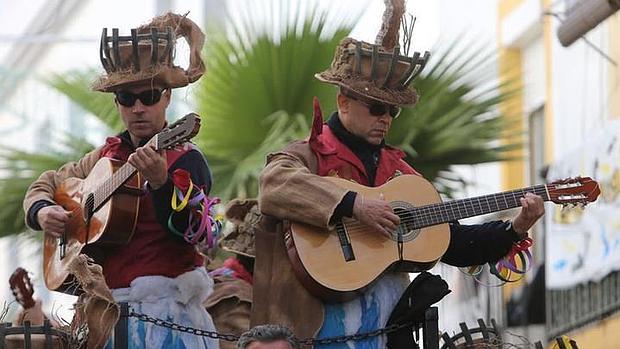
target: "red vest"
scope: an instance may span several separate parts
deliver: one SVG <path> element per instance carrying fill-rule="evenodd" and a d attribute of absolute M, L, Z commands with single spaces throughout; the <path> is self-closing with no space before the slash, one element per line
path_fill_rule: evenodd
<path fill-rule="evenodd" d="M 403 174 L 413 174 L 420 175 L 416 171 L 403 160 L 405 153 L 398 149 L 388 146 L 384 146 L 381 150 L 379 162 L 375 178 L 375 183 L 369 183 L 368 177 L 364 166 L 360 159 L 344 144 L 336 137 L 327 124 L 323 124 L 319 132 L 317 132 L 317 127 L 313 128 L 312 134 L 309 141 L 311 147 L 317 157 L 318 171 L 317 175 L 324 176 L 337 176 L 345 179 L 349 179 L 366 186 L 379 186 L 385 183 L 393 177 Z"/>
<path fill-rule="evenodd" d="M 122 288 L 130 286 L 131 281 L 140 276 L 155 275 L 163 276 L 172 278 L 203 265 L 203 259 L 193 246 L 173 236 L 159 224 L 156 218 L 151 196 L 148 192 L 140 198 L 138 219 L 135 233 L 128 244 L 107 251 L 102 266 L 106 282 L 110 288 Z M 128 145 L 124 143 L 117 137 L 109 137 L 106 141 L 100 156 L 126 161 L 128 157 L 133 151 Z M 187 151 L 184 146 L 182 150 L 167 150 L 168 168 Z"/>

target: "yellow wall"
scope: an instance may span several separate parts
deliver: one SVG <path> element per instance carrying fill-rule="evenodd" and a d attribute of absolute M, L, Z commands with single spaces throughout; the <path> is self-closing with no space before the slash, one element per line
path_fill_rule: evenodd
<path fill-rule="evenodd" d="M 503 18 L 504 18 L 517 7 L 523 3 L 523 0 L 500 0 L 499 5 L 499 17 L 500 23 Z"/>
<path fill-rule="evenodd" d="M 543 40 L 545 60 L 546 90 L 546 95 L 544 111 L 545 135 L 545 163 L 549 164 L 553 162 L 554 121 L 553 110 L 553 73 L 552 69 L 553 59 L 553 44 L 554 40 L 557 40 L 552 26 L 554 18 L 550 16 L 543 16 Z M 547 8 L 551 7 L 553 0 L 542 0 L 542 8 Z"/>
<path fill-rule="evenodd" d="M 553 107 L 551 103 L 553 99 L 552 54 L 553 40 L 556 40 L 552 25 L 552 19 L 549 15 L 543 19 L 543 31 L 546 83 L 546 100 L 544 113 L 545 121 L 545 162 L 550 164 L 553 160 L 553 144 L 554 136 Z M 500 80 L 505 81 L 511 79 L 519 86 L 523 84 L 522 61 L 522 53 L 520 49 L 511 49 L 500 46 L 499 61 Z M 507 144 L 513 141 L 526 141 L 523 137 L 525 131 L 524 127 L 526 123 L 523 107 L 523 93 L 518 93 L 510 100 L 500 105 L 500 111 L 515 121 L 510 133 L 514 138 L 506 140 Z M 502 165 L 502 184 L 505 189 L 511 189 L 525 186 L 525 172 L 524 149 L 517 149 L 510 156 L 518 160 L 506 162 Z M 501 42 L 502 20 L 524 1 L 522 0 L 501 0 L 498 7 L 498 42 Z M 552 0 L 542 0 L 542 8 L 551 6 Z"/>
<path fill-rule="evenodd" d="M 620 314 L 618 314 L 595 323 L 591 327 L 586 327 L 581 330 L 572 332 L 566 335 L 575 340 L 579 348 L 590 349 L 605 349 L 618 348 L 620 345 Z M 552 348 L 551 344 L 548 348 Z"/>
<path fill-rule="evenodd" d="M 522 61 L 521 49 L 511 49 L 499 46 L 499 77 L 500 81 L 513 81 L 517 87 L 523 86 Z M 500 104 L 499 110 L 513 121 L 510 131 L 511 138 L 504 140 L 504 142 L 509 143 L 516 141 L 523 141 L 524 124 L 523 119 L 523 93 L 517 93 L 509 100 Z M 525 186 L 525 170 L 523 158 L 523 149 L 519 148 L 514 150 L 509 156 L 517 160 L 504 162 L 501 167 L 502 177 L 502 185 L 504 189 L 513 189 Z M 498 7 L 498 42 L 501 42 L 502 33 L 501 24 L 503 19 L 513 10 L 522 3 L 522 0 L 501 0 Z M 513 88 L 514 86 L 506 88 Z"/>
<path fill-rule="evenodd" d="M 522 53 L 520 49 L 514 49 L 503 47 L 499 45 L 499 57 L 498 61 L 499 69 L 499 78 L 501 82 L 510 81 L 514 82 L 514 85 L 505 87 L 504 89 L 519 88 L 523 87 L 522 57 Z M 523 92 L 518 92 L 510 99 L 500 104 L 499 111 L 511 119 L 511 128 L 507 134 L 512 135 L 503 141 L 506 143 L 522 142 L 525 140 L 524 136 L 523 103 Z M 512 151 L 509 155 L 513 160 L 502 163 L 501 167 L 502 185 L 504 189 L 513 189 L 525 186 L 525 175 L 524 148 L 520 147 Z M 501 0 L 498 9 L 498 42 L 501 43 L 502 31 L 502 21 L 513 10 L 522 3 L 522 0 Z M 508 284 L 503 287 L 503 297 L 506 302 L 515 288 L 519 286 L 522 282 L 517 282 Z"/>

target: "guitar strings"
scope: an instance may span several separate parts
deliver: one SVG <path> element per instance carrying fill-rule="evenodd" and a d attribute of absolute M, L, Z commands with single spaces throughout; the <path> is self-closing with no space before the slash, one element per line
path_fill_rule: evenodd
<path fill-rule="evenodd" d="M 84 207 L 91 207 L 94 213 L 105 200 L 115 193 L 113 192 L 132 175 L 136 170 L 130 163 L 124 163 L 113 175 L 99 184 L 97 188 L 88 194 L 92 194 L 87 197 Z M 78 208 L 71 211 L 76 212 Z M 104 198 L 100 199 L 101 195 Z"/>
<path fill-rule="evenodd" d="M 136 170 L 132 165 L 128 163 L 124 163 L 112 176 L 108 178 L 99 185 L 92 193 L 94 202 L 90 200 L 90 205 L 91 203 L 94 210 L 106 199 L 113 194 L 115 190 L 131 176 Z M 86 200 L 88 201 L 91 197 Z M 99 198 L 103 196 L 100 200 Z"/>
<path fill-rule="evenodd" d="M 443 203 L 438 203 L 422 206 L 407 211 L 401 214 L 406 215 L 410 218 L 403 217 L 399 225 L 416 222 L 420 222 L 424 220 L 428 223 L 433 223 L 433 218 L 436 218 L 441 210 L 439 206 L 443 205 L 447 206 L 444 210 L 449 215 L 448 209 L 452 210 L 452 215 L 463 214 L 462 208 L 459 208 L 459 202 L 465 204 L 462 200 Z M 355 221 L 346 223 L 342 222 L 337 224 L 342 225 L 347 231 L 347 233 L 355 233 L 360 231 L 365 232 L 368 228 L 367 226 L 358 221 Z M 562 189 L 557 189 L 555 186 L 551 188 L 544 185 L 540 185 L 532 188 L 534 193 L 538 195 L 550 194 L 565 191 Z M 512 195 L 513 199 L 517 199 L 516 194 L 520 194 L 524 195 L 528 192 L 533 192 L 521 189 L 509 191 L 500 194 L 505 196 Z M 491 207 L 489 203 L 488 198 L 499 194 L 493 194 L 467 199 L 463 199 L 472 201 L 478 199 L 478 204 L 482 209 L 481 199 L 485 199 L 489 208 Z M 435 223 L 420 227 L 421 228 L 440 224 L 442 223 Z M 518 205 L 513 207 L 507 207 L 500 210 L 504 210 L 519 207 Z M 496 205 L 499 209 L 498 200 L 495 198 Z M 591 194 L 596 190 L 594 189 L 586 194 Z M 464 208 L 467 215 L 467 205 Z"/>
<path fill-rule="evenodd" d="M 406 224 L 415 221 L 419 221 L 426 220 L 427 223 L 433 223 L 432 219 L 437 216 L 437 209 L 436 205 L 445 205 L 449 206 L 453 214 L 455 213 L 455 207 L 458 213 L 463 213 L 459 207 L 458 203 L 449 202 L 447 203 L 438 203 L 420 207 L 406 212 L 407 216 L 412 217 L 403 219 L 400 224 Z M 364 232 L 367 230 L 367 227 L 358 221 L 346 223 L 347 232 L 355 232 L 361 230 Z M 536 187 L 533 193 L 540 194 L 546 194 L 547 190 L 543 187 Z M 514 199 L 516 199 L 515 194 L 524 194 L 526 190 L 517 190 L 504 193 L 504 195 L 512 193 Z M 557 189 L 553 187 L 548 189 L 549 194 L 563 191 L 563 189 Z M 486 196 L 476 197 L 468 200 L 478 199 L 480 205 L 480 199 L 488 197 Z M 420 227 L 421 228 L 439 224 L 442 223 L 435 223 Z M 594 189 L 588 193 L 588 196 L 596 190 Z M 465 211 L 467 214 L 467 207 L 465 207 Z M 508 207 L 503 210 L 511 208 Z M 421 213 L 417 215 L 416 213 Z M 487 204 L 488 206 L 488 199 Z"/>
<path fill-rule="evenodd" d="M 452 211 L 452 214 L 456 215 L 455 208 L 458 213 L 462 213 L 461 208 L 459 208 L 458 201 L 454 202 L 438 203 L 418 207 L 403 213 L 403 217 L 405 214 L 410 217 L 408 218 L 401 219 L 400 224 L 404 224 L 421 221 L 428 221 L 432 222 L 432 219 L 438 216 L 438 213 L 442 214 L 440 206 L 443 205 L 447 206 L 445 213 L 449 215 L 448 208 Z M 355 222 L 341 223 L 346 227 L 348 232 L 352 232 L 357 230 L 361 227 L 362 230 L 366 230 L 367 226 L 358 221 L 353 221 Z M 547 192 L 542 188 L 537 188 L 533 191 L 537 194 L 543 194 Z M 480 199 L 486 197 L 484 196 L 475 198 L 465 200 L 471 200 L 478 199 L 479 206 L 481 207 Z M 507 192 L 507 194 L 512 193 L 514 199 L 518 199 L 513 195 L 520 194 L 516 191 L 512 192 Z M 490 207 L 488 200 L 487 200 L 487 206 Z M 465 207 L 465 213 L 467 213 L 467 207 Z M 428 226 L 434 225 L 433 223 Z M 504 208 L 509 209 L 510 207 Z"/>

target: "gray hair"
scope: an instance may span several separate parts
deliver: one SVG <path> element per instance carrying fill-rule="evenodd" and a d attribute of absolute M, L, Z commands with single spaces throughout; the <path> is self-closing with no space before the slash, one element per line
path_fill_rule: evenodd
<path fill-rule="evenodd" d="M 290 329 L 281 325 L 260 325 L 254 327 L 241 335 L 238 341 L 237 349 L 245 349 L 253 342 L 271 342 L 281 340 L 288 342 L 293 349 L 300 349 L 299 342 Z"/>

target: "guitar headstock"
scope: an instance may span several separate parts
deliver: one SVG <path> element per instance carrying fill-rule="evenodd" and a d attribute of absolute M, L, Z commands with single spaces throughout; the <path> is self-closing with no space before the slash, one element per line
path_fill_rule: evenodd
<path fill-rule="evenodd" d="M 589 177 L 578 177 L 574 178 L 569 178 L 555 181 L 547 185 L 550 200 L 557 204 L 568 205 L 579 205 L 584 206 L 590 202 L 594 202 L 598 197 L 600 193 L 600 188 L 598 183 Z"/>
<path fill-rule="evenodd" d="M 11 290 L 17 301 L 24 309 L 28 309 L 33 307 L 35 303 L 34 299 L 32 298 L 34 291 L 31 281 L 26 270 L 22 268 L 17 268 L 9 278 L 9 282 Z"/>
<path fill-rule="evenodd" d="M 164 149 L 171 149 L 178 145 L 188 141 L 196 135 L 197 135 L 200 129 L 200 117 L 194 113 L 190 113 L 173 123 L 156 135 L 156 142 L 155 146 L 157 150 Z"/>

